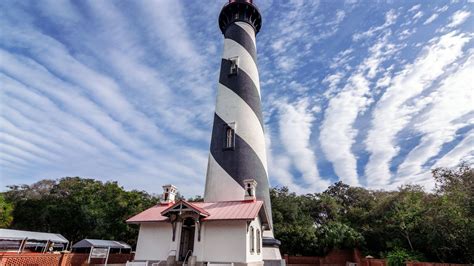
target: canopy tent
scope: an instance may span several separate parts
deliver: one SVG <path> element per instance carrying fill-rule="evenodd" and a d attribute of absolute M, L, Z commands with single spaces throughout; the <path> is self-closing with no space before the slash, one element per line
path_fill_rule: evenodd
<path fill-rule="evenodd" d="M 80 253 L 91 253 L 95 249 L 103 249 L 110 250 L 107 252 L 114 253 L 127 253 L 125 254 L 131 253 L 132 249 L 131 246 L 124 242 L 120 241 L 109 240 L 89 239 L 84 239 L 72 245 L 73 252 Z"/>
<path fill-rule="evenodd" d="M 131 246 L 121 241 L 108 240 L 88 239 L 83 239 L 72 246 L 73 249 L 80 248 L 93 248 L 91 247 L 99 248 L 103 248 L 120 249 L 131 249 Z"/>
<path fill-rule="evenodd" d="M 0 250 L 10 250 L 15 249 L 19 252 L 26 248 L 34 251 L 38 251 L 38 247 L 43 253 L 48 247 L 65 249 L 69 242 L 69 241 L 60 234 L 29 231 L 20 230 L 4 229 L 0 229 Z"/>
<path fill-rule="evenodd" d="M 48 241 L 48 240 L 55 243 L 62 243 L 67 244 L 69 241 L 64 237 L 60 234 L 50 233 L 39 232 L 29 231 L 18 230 L 6 229 L 0 229 L 0 240 L 22 240 L 24 239 L 40 241 Z"/>

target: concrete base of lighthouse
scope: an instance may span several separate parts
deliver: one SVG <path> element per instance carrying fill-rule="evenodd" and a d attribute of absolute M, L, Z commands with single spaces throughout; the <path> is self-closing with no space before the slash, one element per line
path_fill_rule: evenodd
<path fill-rule="evenodd" d="M 264 231 L 263 235 L 262 244 L 262 252 L 264 264 L 264 266 L 282 266 L 286 265 L 285 260 L 282 259 L 279 247 L 281 243 L 279 240 L 275 239 L 272 231 Z"/>

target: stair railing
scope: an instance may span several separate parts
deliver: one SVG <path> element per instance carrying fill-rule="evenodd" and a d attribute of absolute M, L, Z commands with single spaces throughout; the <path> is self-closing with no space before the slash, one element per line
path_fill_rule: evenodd
<path fill-rule="evenodd" d="M 183 266 L 186 262 L 187 265 L 187 260 L 189 257 L 188 256 L 190 253 L 191 255 L 193 251 L 192 250 L 188 250 L 188 252 L 186 254 L 184 261 L 183 262 Z"/>

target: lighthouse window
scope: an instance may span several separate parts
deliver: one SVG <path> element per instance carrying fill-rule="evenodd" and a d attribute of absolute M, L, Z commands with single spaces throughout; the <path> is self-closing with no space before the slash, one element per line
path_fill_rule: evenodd
<path fill-rule="evenodd" d="M 235 132 L 233 128 L 231 126 L 227 125 L 225 127 L 225 135 L 224 148 L 227 149 L 233 149 L 235 146 Z"/>
<path fill-rule="evenodd" d="M 238 64 L 239 62 L 238 57 L 231 57 L 233 58 L 229 58 L 229 59 L 231 63 L 229 73 L 229 75 L 236 75 L 238 72 Z"/>
<path fill-rule="evenodd" d="M 253 227 L 250 227 L 250 233 L 249 242 L 250 252 L 252 255 L 255 251 L 255 232 Z"/>
<path fill-rule="evenodd" d="M 256 232 L 257 240 L 256 238 L 257 250 L 257 254 L 260 254 L 261 250 L 261 237 L 260 230 L 257 229 L 257 234 Z"/>

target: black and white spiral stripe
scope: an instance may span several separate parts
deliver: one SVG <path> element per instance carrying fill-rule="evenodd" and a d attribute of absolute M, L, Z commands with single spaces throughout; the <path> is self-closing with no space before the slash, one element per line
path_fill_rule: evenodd
<path fill-rule="evenodd" d="M 258 182 L 257 189 L 257 198 L 264 200 L 267 211 L 271 212 L 270 204 L 268 174 L 264 130 L 264 125 L 262 117 L 260 88 L 256 57 L 256 44 L 254 28 L 247 23 L 238 21 L 229 25 L 225 32 L 224 49 L 219 80 L 213 129 L 206 182 L 205 201 L 215 201 L 240 200 L 244 198 L 243 179 L 253 178 Z M 235 122 L 235 149 L 227 150 L 223 148 L 225 136 L 224 126 Z M 231 63 L 229 59 L 237 56 L 239 59 L 237 75 L 229 75 Z"/>

